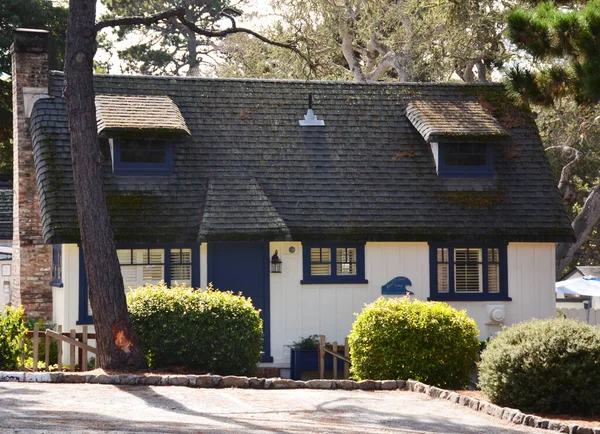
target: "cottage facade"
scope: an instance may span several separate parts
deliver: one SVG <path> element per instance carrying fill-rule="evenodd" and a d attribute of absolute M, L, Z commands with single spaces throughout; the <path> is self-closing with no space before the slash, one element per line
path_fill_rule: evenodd
<path fill-rule="evenodd" d="M 554 280 L 555 242 L 571 240 L 573 236 L 534 124 L 529 114 L 509 103 L 500 85 L 436 84 L 377 84 L 101 75 L 95 77 L 96 104 L 106 196 L 126 287 L 162 281 L 244 292 L 262 312 L 265 334 L 264 363 L 278 367 L 289 367 L 289 344 L 315 332 L 341 342 L 348 335 L 355 313 L 380 296 L 400 296 L 410 290 L 414 298 L 446 301 L 475 318 L 484 340 L 504 324 L 555 315 Z M 37 255 L 20 255 L 18 293 L 21 303 L 40 291 L 37 281 L 26 281 L 28 271 L 43 278 L 42 310 L 26 305 L 67 329 L 92 322 L 77 222 L 62 72 L 48 72 L 43 33 L 19 30 L 15 47 L 15 178 L 16 247 Z M 26 203 L 24 194 L 33 190 L 35 198 Z"/>

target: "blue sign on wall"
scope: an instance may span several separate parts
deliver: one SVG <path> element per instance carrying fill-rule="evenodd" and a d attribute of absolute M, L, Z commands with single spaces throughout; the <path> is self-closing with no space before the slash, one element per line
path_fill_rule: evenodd
<path fill-rule="evenodd" d="M 405 294 L 413 295 L 413 293 L 405 288 L 412 285 L 411 281 L 407 277 L 400 276 L 393 279 L 386 284 L 382 286 L 382 294 L 386 294 L 407 295 Z"/>

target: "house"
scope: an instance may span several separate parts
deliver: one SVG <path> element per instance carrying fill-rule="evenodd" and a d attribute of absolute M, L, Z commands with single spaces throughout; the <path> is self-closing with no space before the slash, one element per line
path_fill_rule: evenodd
<path fill-rule="evenodd" d="M 396 296 L 410 290 L 417 299 L 444 300 L 475 318 L 484 340 L 505 324 L 555 315 L 554 283 L 555 243 L 574 239 L 536 129 L 530 114 L 510 103 L 498 84 L 382 84 L 98 75 L 94 82 L 106 196 L 126 287 L 162 280 L 244 292 L 262 312 L 265 336 L 264 362 L 274 367 L 289 367 L 289 343 L 317 332 L 340 342 L 348 335 L 356 311 L 382 295 Z M 14 301 L 23 303 L 28 311 L 69 328 L 92 323 L 77 222 L 65 102 L 61 95 L 66 81 L 62 72 L 47 71 L 45 32 L 18 29 L 14 46 L 15 150 L 15 220 L 18 224 Z"/>
<path fill-rule="evenodd" d="M 596 309 L 600 304 L 600 297 L 591 297 L 568 295 L 558 292 L 556 294 L 556 307 L 560 311 L 575 315 L 575 313 L 570 311 L 570 309 L 574 309 L 585 310 L 584 301 L 590 301 L 591 303 L 589 307 Z M 591 276 L 600 278 L 600 266 L 576 266 L 559 280 L 563 281 L 580 278 L 587 276 Z M 582 312 L 577 312 L 576 317 L 581 316 Z"/>

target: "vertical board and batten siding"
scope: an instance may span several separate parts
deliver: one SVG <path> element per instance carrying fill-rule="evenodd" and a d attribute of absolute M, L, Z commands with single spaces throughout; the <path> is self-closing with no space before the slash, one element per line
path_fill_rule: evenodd
<path fill-rule="evenodd" d="M 271 274 L 271 352 L 276 366 L 289 366 L 289 345 L 303 337 L 315 334 L 324 334 L 328 340 L 342 342 L 351 330 L 354 314 L 361 311 L 365 303 L 369 303 L 381 296 L 381 287 L 395 277 L 402 276 L 409 278 L 413 285 L 409 288 L 417 299 L 426 300 L 430 295 L 429 248 L 428 243 L 397 243 L 391 242 L 367 243 L 365 247 L 365 274 L 368 284 L 299 284 L 303 277 L 302 256 L 302 244 L 294 242 L 278 242 L 270 244 L 271 255 L 277 249 L 283 265 L 281 274 Z M 480 332 L 480 339 L 484 340 L 498 331 L 502 325 L 491 324 L 488 318 L 487 306 L 503 304 L 506 310 L 505 326 L 532 318 L 544 318 L 555 316 L 554 285 L 554 265 L 555 245 L 551 243 L 511 243 L 508 247 L 508 292 L 513 301 L 505 302 L 450 302 L 456 309 L 466 309 L 468 315 L 477 321 Z M 296 250 L 292 255 L 288 252 L 292 245 Z"/>
<path fill-rule="evenodd" d="M 395 277 L 404 276 L 411 280 L 415 299 L 427 300 L 430 292 L 429 255 L 429 244 L 422 243 L 372 242 L 365 245 L 365 274 L 368 284 L 299 284 L 303 277 L 302 242 L 271 242 L 270 247 L 271 256 L 277 249 L 282 262 L 282 274 L 270 274 L 271 308 L 271 350 L 275 366 L 289 367 L 289 345 L 303 337 L 315 334 L 324 334 L 328 340 L 342 342 L 349 333 L 356 314 L 366 305 L 381 296 L 381 287 Z M 486 307 L 491 304 L 504 304 L 506 308 L 505 326 L 532 318 L 553 317 L 556 311 L 554 289 L 554 243 L 511 243 L 508 247 L 508 281 L 510 302 L 453 302 L 449 304 L 459 309 L 466 309 L 468 315 L 475 319 L 481 332 L 480 339 L 485 339 L 500 329 L 499 325 L 489 324 Z M 77 245 L 63 245 L 63 288 L 53 288 L 54 306 L 54 323 L 63 325 L 63 330 L 82 327 L 76 325 L 79 313 L 79 250 Z M 207 287 L 207 243 L 200 245 L 201 287 Z M 289 252 L 290 247 L 296 248 L 294 253 Z"/>

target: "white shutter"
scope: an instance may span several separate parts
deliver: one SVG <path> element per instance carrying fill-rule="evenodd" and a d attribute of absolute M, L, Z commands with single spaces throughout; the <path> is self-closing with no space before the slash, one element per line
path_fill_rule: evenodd
<path fill-rule="evenodd" d="M 460 293 L 473 293 L 482 292 L 482 266 L 481 262 L 482 254 L 482 249 L 474 249 L 458 248 L 454 250 L 455 254 L 455 292 Z"/>
<path fill-rule="evenodd" d="M 336 248 L 336 271 L 337 275 L 356 275 L 357 273 L 356 259 L 357 253 L 356 248 Z"/>
<path fill-rule="evenodd" d="M 488 293 L 500 293 L 499 276 L 500 272 L 499 263 L 499 249 L 488 249 Z"/>
<path fill-rule="evenodd" d="M 331 248 L 310 248 L 311 273 L 312 277 L 316 275 L 327 276 L 331 275 Z"/>

